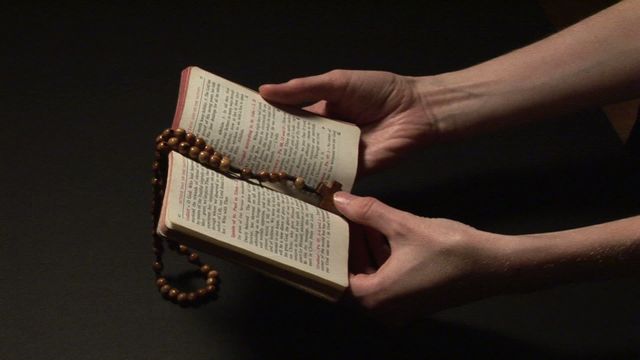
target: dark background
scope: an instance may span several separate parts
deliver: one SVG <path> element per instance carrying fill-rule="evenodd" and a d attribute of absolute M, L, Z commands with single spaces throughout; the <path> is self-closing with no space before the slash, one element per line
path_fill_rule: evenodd
<path fill-rule="evenodd" d="M 61 5 L 6 5 L 0 16 L 2 46 L 0 90 L 2 194 L 0 210 L 0 346 L 3 359 L 50 358 L 132 359 L 143 358 L 405 358 L 489 356 L 515 358 L 628 358 L 640 355 L 640 283 L 638 278 L 571 284 L 529 294 L 496 297 L 438 313 L 405 328 L 389 329 L 354 311 L 326 303 L 236 265 L 213 259 L 225 278 L 218 302 L 196 309 L 182 309 L 161 299 L 152 281 L 149 208 L 152 143 L 157 132 L 171 124 L 181 69 L 193 64 L 250 87 L 339 68 L 386 70 L 409 75 L 424 75 L 460 69 L 550 35 L 552 28 L 535 1 L 391 3 L 376 5 L 363 1 L 339 3 L 298 1 L 274 3 L 218 2 L 167 4 L 149 1 L 84 7 Z M 556 230 L 595 223 L 639 213 L 638 196 L 627 173 L 623 146 L 603 114 L 596 108 L 452 144 L 433 146 L 389 171 L 359 181 L 355 193 L 373 195 L 393 205 L 421 215 L 452 218 L 489 231 L 515 234 Z M 175 259 L 166 266 L 177 271 L 185 267 Z"/>

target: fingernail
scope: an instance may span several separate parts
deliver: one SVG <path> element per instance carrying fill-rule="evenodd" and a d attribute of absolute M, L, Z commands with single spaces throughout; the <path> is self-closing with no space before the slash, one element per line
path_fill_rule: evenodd
<path fill-rule="evenodd" d="M 333 198 L 336 205 L 345 206 L 347 206 L 356 196 L 353 195 L 347 192 L 341 191 L 335 193 Z"/>

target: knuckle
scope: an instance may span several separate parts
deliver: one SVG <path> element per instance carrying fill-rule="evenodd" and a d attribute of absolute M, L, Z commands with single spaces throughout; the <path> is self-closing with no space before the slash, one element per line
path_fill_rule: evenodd
<path fill-rule="evenodd" d="M 329 84 L 335 89 L 342 89 L 347 87 L 349 82 L 349 71 L 341 69 L 336 69 L 329 71 L 326 75 Z"/>
<path fill-rule="evenodd" d="M 363 197 L 356 200 L 357 202 L 354 208 L 354 216 L 359 220 L 367 220 L 371 219 L 374 215 L 373 213 L 375 208 L 378 204 L 378 200 L 372 197 Z"/>

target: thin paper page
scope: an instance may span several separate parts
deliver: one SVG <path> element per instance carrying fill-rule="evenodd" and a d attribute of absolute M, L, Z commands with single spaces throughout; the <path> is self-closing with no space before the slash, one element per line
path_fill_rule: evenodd
<path fill-rule="evenodd" d="M 230 179 L 174 152 L 171 155 L 171 170 L 168 184 L 167 225 L 207 241 L 219 241 L 219 245 L 242 250 L 332 281 L 346 287 L 348 283 L 347 274 L 348 239 L 348 224 L 342 218 L 289 196 L 236 179 Z"/>
<path fill-rule="evenodd" d="M 248 167 L 255 171 L 285 171 L 293 175 L 302 176 L 308 184 L 314 186 L 324 180 L 337 180 L 342 184 L 344 190 L 350 191 L 353 185 L 357 167 L 358 146 L 360 130 L 354 125 L 315 116 L 302 111 L 286 112 L 268 103 L 255 92 L 196 67 L 186 69 L 182 80 L 180 97 L 173 126 L 179 126 L 202 137 L 216 149 L 230 155 L 234 164 L 243 167 Z"/>

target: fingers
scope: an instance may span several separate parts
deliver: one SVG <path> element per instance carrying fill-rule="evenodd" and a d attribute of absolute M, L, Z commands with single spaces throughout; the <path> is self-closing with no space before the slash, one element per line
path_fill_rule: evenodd
<path fill-rule="evenodd" d="M 326 100 L 330 102 L 337 101 L 342 97 L 349 85 L 350 76 L 348 71 L 340 70 L 335 70 L 324 74 L 301 78 L 293 79 L 285 83 L 279 84 L 268 84 L 262 85 L 259 89 L 260 95 L 266 100 L 278 103 L 290 105 L 297 105 L 315 103 L 321 100 Z"/>
<path fill-rule="evenodd" d="M 353 195 L 349 193 L 340 191 L 334 194 L 334 202 L 338 210 L 351 221 L 367 226 L 380 232 L 390 238 L 401 228 L 402 224 L 408 220 L 409 214 L 391 207 L 371 197 L 361 197 Z"/>

